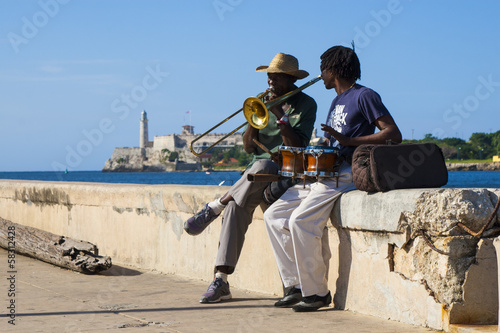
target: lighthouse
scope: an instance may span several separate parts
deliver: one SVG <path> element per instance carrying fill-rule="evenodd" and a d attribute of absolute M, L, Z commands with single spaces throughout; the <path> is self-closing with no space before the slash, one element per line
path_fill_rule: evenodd
<path fill-rule="evenodd" d="M 148 125 L 147 114 L 145 110 L 143 110 L 141 114 L 140 125 L 140 148 L 146 148 L 148 145 L 149 140 L 148 139 Z"/>

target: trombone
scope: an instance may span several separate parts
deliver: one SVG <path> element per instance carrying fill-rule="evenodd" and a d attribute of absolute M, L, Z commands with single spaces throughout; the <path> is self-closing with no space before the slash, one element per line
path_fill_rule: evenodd
<path fill-rule="evenodd" d="M 257 129 L 261 129 L 267 126 L 269 118 L 269 112 L 268 110 L 277 105 L 320 80 L 321 80 L 321 74 L 313 79 L 296 89 L 266 103 L 265 103 L 260 99 L 266 92 L 260 94 L 256 97 L 249 97 L 243 102 L 243 107 L 193 140 L 190 145 L 190 149 L 193 154 L 199 157 L 225 139 L 243 127 L 248 124 Z M 247 121 L 199 153 L 194 150 L 193 144 L 212 131 L 233 117 L 242 111 Z"/>

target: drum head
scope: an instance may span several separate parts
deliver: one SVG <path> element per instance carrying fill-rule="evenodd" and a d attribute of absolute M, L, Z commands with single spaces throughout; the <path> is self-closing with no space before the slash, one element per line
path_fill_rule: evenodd
<path fill-rule="evenodd" d="M 302 147 L 283 146 L 282 146 L 279 146 L 278 151 L 286 151 L 294 153 L 299 153 L 304 151 L 304 148 Z"/>
<path fill-rule="evenodd" d="M 305 150 L 305 154 L 316 154 L 320 153 L 325 154 L 339 154 L 339 149 L 335 147 L 325 146 L 308 146 Z"/>

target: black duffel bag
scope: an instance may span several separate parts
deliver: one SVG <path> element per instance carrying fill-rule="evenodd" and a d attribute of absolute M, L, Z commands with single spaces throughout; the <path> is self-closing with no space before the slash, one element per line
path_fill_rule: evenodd
<path fill-rule="evenodd" d="M 423 188 L 431 188 L 440 187 L 447 184 L 448 180 L 448 173 L 441 149 L 436 145 L 432 143 L 408 144 L 371 144 L 361 145 L 357 147 L 353 155 L 352 164 L 352 172 L 354 185 L 360 190 L 371 192 L 382 192 L 394 189 Z"/>

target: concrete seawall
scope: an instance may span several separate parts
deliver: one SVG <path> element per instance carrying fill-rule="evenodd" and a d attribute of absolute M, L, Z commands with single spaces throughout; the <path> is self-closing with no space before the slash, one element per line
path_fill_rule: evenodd
<path fill-rule="evenodd" d="M 459 221 L 476 232 L 485 223 L 500 194 L 500 189 L 415 189 L 373 194 L 355 191 L 343 195 L 332 212 L 329 230 L 332 258 L 330 262 L 329 285 L 336 307 L 417 325 L 448 330 L 450 324 L 496 324 L 498 319 L 498 298 L 497 261 L 492 238 L 477 239 L 456 226 Z M 220 217 L 199 236 L 193 237 L 183 233 L 183 221 L 201 208 L 203 204 L 224 194 L 228 188 L 212 186 L 145 185 L 47 182 L 0 180 L 0 217 L 17 223 L 42 229 L 54 233 L 91 242 L 97 245 L 102 255 L 112 256 L 113 262 L 207 281 L 211 281 L 220 229 Z M 230 279 L 231 285 L 250 290 L 280 295 L 282 291 L 281 283 L 262 219 L 262 209 L 257 209 L 253 222 L 246 235 L 246 242 L 237 269 Z M 432 246 L 448 253 L 444 255 L 433 250 Z M 485 235 L 491 237 L 496 235 L 492 229 Z M 494 228 L 500 222 L 497 212 Z"/>

